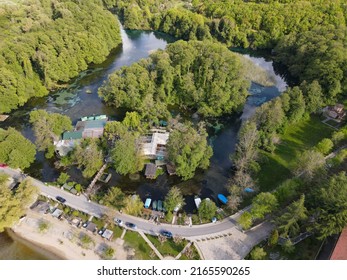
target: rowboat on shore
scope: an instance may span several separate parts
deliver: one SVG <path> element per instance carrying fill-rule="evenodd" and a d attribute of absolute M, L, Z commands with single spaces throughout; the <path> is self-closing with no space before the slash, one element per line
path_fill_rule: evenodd
<path fill-rule="evenodd" d="M 149 208 L 151 203 L 151 198 L 147 198 L 145 202 L 145 203 L 144 207 L 147 208 Z"/>
<path fill-rule="evenodd" d="M 153 201 L 152 205 L 152 209 L 155 210 L 157 209 L 157 201 L 155 201 L 157 200 Z"/>
<path fill-rule="evenodd" d="M 158 211 L 162 211 L 163 209 L 162 205 L 162 201 L 160 200 L 158 200 L 157 205 L 157 209 Z"/>

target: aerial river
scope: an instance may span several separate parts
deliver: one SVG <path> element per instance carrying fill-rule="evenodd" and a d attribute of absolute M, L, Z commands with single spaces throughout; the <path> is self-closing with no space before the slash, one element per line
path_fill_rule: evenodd
<path fill-rule="evenodd" d="M 275 73 L 272 62 L 261 57 L 257 57 L 253 55 L 244 55 L 266 71 L 274 78 L 275 86 L 265 87 L 252 83 L 250 90 L 250 96 L 245 106 L 243 114 L 229 117 L 216 121 L 212 121 L 206 125 L 210 136 L 209 140 L 214 152 L 209 169 L 205 171 L 198 171 L 193 179 L 183 182 L 175 176 L 162 175 L 156 180 L 146 180 L 142 174 L 138 180 L 132 180 L 126 176 L 120 176 L 111 169 L 112 177 L 110 182 L 102 188 L 106 189 L 109 186 L 118 186 L 128 193 L 137 193 L 144 199 L 149 196 L 154 200 L 163 199 L 169 188 L 175 185 L 181 188 L 186 200 L 185 210 L 190 213 L 194 211 L 194 195 L 199 195 L 202 199 L 208 197 L 217 202 L 217 193 L 227 194 L 225 187 L 229 177 L 232 164 L 229 159 L 229 155 L 234 151 L 238 130 L 243 120 L 251 115 L 256 107 L 278 95 L 285 89 L 286 83 L 280 76 Z M 0 123 L 0 127 L 5 128 L 11 126 L 17 129 L 30 140 L 34 141 L 34 136 L 28 120 L 30 112 L 35 109 L 44 109 L 48 111 L 61 113 L 69 116 L 75 124 L 81 116 L 104 114 L 115 120 L 121 120 L 125 114 L 120 110 L 106 106 L 98 96 L 97 91 L 109 74 L 123 66 L 131 64 L 143 58 L 148 57 L 150 53 L 158 49 L 164 49 L 168 43 L 175 41 L 172 37 L 159 32 L 137 31 L 129 31 L 121 30 L 123 44 L 112 52 L 104 63 L 92 66 L 70 82 L 67 88 L 52 93 L 47 97 L 33 99 L 26 105 L 12 112 L 9 118 L 5 122 Z M 50 256 L 18 241 L 14 241 L 6 234 L 0 234 L 0 259 L 43 259 L 50 258 Z M 31 176 L 36 177 L 44 181 L 53 181 L 59 176 L 60 172 L 54 168 L 54 161 L 45 159 L 43 153 L 39 152 L 36 160 L 32 167 L 27 171 Z M 88 182 L 82 178 L 81 173 L 75 168 L 71 168 L 69 172 L 71 179 L 87 186 Z"/>

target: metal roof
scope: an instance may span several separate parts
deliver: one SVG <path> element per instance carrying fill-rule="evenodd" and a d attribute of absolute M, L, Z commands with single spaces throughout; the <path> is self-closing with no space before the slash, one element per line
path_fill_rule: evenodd
<path fill-rule="evenodd" d="M 62 138 L 64 140 L 74 140 L 81 139 L 82 137 L 82 131 L 71 131 L 73 132 L 66 131 L 68 132 L 64 132 Z"/>
<path fill-rule="evenodd" d="M 104 128 L 106 124 L 107 120 L 105 119 L 101 119 L 103 120 L 98 120 L 86 121 L 85 124 L 85 129 L 90 128 Z"/>

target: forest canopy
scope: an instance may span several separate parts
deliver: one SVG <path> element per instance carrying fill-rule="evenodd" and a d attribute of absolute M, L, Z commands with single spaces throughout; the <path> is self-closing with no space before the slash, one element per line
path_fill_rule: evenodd
<path fill-rule="evenodd" d="M 305 0 L 252 0 L 248 1 L 238 0 L 229 1 L 223 0 L 168 0 L 164 1 L 156 0 L 107 0 L 107 5 L 115 8 L 126 28 L 135 29 L 149 29 L 162 31 L 185 40 L 217 40 L 231 47 L 274 50 L 273 55 L 276 61 L 287 66 L 292 77 L 299 83 L 306 81 L 310 83 L 316 80 L 322 88 L 325 103 L 330 104 L 336 101 L 339 95 L 347 89 L 346 75 L 347 71 L 347 41 L 346 37 L 347 7 L 344 0 L 327 1 Z"/>
<path fill-rule="evenodd" d="M 240 110 L 246 99 L 249 83 L 245 78 L 243 66 L 238 56 L 229 51 L 226 47 L 218 43 L 194 41 L 178 41 L 169 45 L 165 51 L 160 50 L 150 55 L 149 59 L 144 59 L 129 66 L 124 67 L 110 75 L 109 78 L 99 90 L 99 94 L 107 104 L 125 108 L 139 112 L 142 118 L 156 122 L 160 118 L 169 117 L 168 105 L 175 105 L 193 110 L 206 117 L 216 117 Z"/>
<path fill-rule="evenodd" d="M 101 63 L 113 48 L 117 46 L 121 41 L 118 23 L 115 16 L 105 9 L 101 0 L 80 1 L 68 0 L 25 0 L 15 4 L 0 4 L 0 113 L 8 112 L 24 104 L 28 99 L 46 95 L 52 89 L 78 75 L 80 71 L 85 70 L 90 63 Z"/>

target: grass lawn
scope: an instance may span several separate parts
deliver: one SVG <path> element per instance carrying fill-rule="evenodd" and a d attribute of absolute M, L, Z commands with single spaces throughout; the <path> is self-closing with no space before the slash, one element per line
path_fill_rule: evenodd
<path fill-rule="evenodd" d="M 179 260 L 200 260 L 200 257 L 198 252 L 195 246 L 194 245 L 193 243 L 190 248 L 193 250 L 193 257 L 191 258 L 186 258 L 188 257 L 184 254 L 182 254 Z"/>
<path fill-rule="evenodd" d="M 145 260 L 158 259 L 156 255 L 154 254 L 153 253 L 154 257 L 151 257 L 151 254 L 152 250 L 142 237 L 136 232 L 131 231 L 127 231 L 124 237 L 125 242 L 130 246 L 135 249 L 135 259 L 141 260 Z"/>
<path fill-rule="evenodd" d="M 92 220 L 92 222 L 96 224 L 97 228 L 100 229 L 104 227 L 105 226 L 105 222 L 102 220 L 95 217 L 93 217 Z"/>
<path fill-rule="evenodd" d="M 181 252 L 188 242 L 185 240 L 181 240 L 183 241 L 179 244 L 175 244 L 173 240 L 171 239 L 167 239 L 162 245 L 159 241 L 157 237 L 151 235 L 147 235 L 148 238 L 163 256 L 170 256 L 175 257 Z"/>
<path fill-rule="evenodd" d="M 110 228 L 110 226 L 107 227 L 109 228 L 114 232 L 113 239 L 116 239 L 121 237 L 123 230 L 124 229 L 118 226 L 114 225 Z"/>
<path fill-rule="evenodd" d="M 276 148 L 273 154 L 262 151 L 261 154 L 262 159 L 260 163 L 261 167 L 261 170 L 258 175 L 258 178 L 261 191 L 270 191 L 277 187 L 282 182 L 286 179 L 292 176 L 290 170 L 294 165 L 298 156 L 304 151 L 313 147 L 324 138 L 330 138 L 334 130 L 323 124 L 319 116 L 312 116 L 310 119 L 301 121 L 297 124 L 291 125 L 287 128 L 285 132 L 281 137 L 281 143 Z"/>

